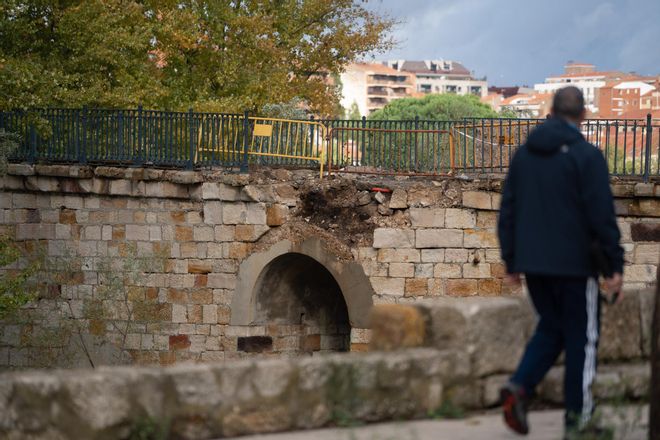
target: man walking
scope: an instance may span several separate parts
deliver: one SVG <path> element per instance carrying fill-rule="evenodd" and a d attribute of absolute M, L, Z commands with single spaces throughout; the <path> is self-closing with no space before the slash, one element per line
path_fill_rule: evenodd
<path fill-rule="evenodd" d="M 578 128 L 585 115 L 584 98 L 580 90 L 572 86 L 558 90 L 553 99 L 552 117 L 532 132 L 527 141 L 514 156 L 505 182 L 498 225 L 498 232 L 509 283 L 520 284 L 520 274 L 524 273 L 531 299 L 540 319 L 516 372 L 501 392 L 505 423 L 519 434 L 528 434 L 527 403 L 535 389 L 561 353 L 565 350 L 565 425 L 568 438 L 588 427 L 594 408 L 591 386 L 595 376 L 600 317 L 598 271 L 604 272 L 608 293 L 619 293 L 622 283 L 623 251 L 619 243 L 620 235 L 616 221 L 606 162 L 601 152 L 585 140 Z M 598 268 L 593 260 L 601 260 Z"/>

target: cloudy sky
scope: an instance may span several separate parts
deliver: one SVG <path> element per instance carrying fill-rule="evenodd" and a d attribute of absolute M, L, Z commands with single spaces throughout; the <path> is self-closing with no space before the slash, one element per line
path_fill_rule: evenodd
<path fill-rule="evenodd" d="M 487 75 L 490 85 L 530 85 L 542 81 L 549 75 L 562 73 L 565 61 L 574 60 L 595 63 L 599 69 L 633 71 L 643 74 L 660 74 L 660 0 L 409 0 L 371 0 L 369 7 L 402 21 L 393 34 L 400 44 L 390 53 L 377 55 L 377 59 L 424 59 L 441 58 L 460 61 L 479 76 Z"/>

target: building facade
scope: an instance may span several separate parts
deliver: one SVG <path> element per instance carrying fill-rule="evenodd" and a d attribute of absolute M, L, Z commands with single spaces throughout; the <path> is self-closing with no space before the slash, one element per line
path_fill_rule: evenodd
<path fill-rule="evenodd" d="M 544 83 L 535 84 L 534 88 L 536 92 L 545 93 L 553 93 L 562 88 L 569 86 L 575 86 L 583 92 L 585 99 L 585 105 L 588 111 L 592 114 L 599 114 L 599 108 L 598 101 L 599 93 L 599 89 L 605 86 L 608 82 L 621 80 L 631 75 L 623 72 L 615 71 L 597 71 L 593 64 L 570 62 L 564 67 L 564 74 L 548 77 Z"/>
<path fill-rule="evenodd" d="M 463 95 L 472 94 L 481 97 L 487 96 L 488 92 L 488 87 L 486 79 L 476 79 L 469 70 L 460 63 L 455 61 L 445 60 L 425 60 L 421 61 L 401 60 L 391 60 L 383 62 L 388 66 L 400 72 L 408 72 L 414 74 L 417 79 L 416 92 L 424 94 L 437 93 L 435 94 L 448 93 Z"/>
<path fill-rule="evenodd" d="M 414 74 L 408 72 L 395 70 L 382 64 L 372 63 L 357 63 L 349 65 L 340 77 L 342 84 L 342 95 L 341 104 L 345 109 L 349 110 L 356 104 L 361 116 L 367 116 L 380 109 L 393 100 L 413 96 L 415 89 L 416 79 Z"/>

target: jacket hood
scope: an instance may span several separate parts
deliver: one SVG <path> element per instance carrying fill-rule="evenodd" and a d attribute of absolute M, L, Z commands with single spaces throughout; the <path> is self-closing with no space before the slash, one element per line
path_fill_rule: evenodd
<path fill-rule="evenodd" d="M 574 143 L 584 139 L 582 135 L 576 127 L 561 119 L 557 118 L 551 118 L 534 130 L 530 134 L 526 143 L 528 148 L 534 152 L 545 154 L 549 154 L 553 153 L 563 145 Z"/>

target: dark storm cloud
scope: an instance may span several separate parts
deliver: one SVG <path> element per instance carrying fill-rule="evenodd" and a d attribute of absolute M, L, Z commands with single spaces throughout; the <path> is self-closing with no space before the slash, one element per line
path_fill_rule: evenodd
<path fill-rule="evenodd" d="M 373 0 L 370 7 L 402 21 L 393 34 L 399 42 L 399 47 L 386 54 L 378 54 L 376 59 L 419 59 L 442 58 L 461 61 L 479 76 L 487 75 L 490 84 L 501 85 L 530 84 L 543 81 L 548 75 L 561 73 L 566 60 L 575 60 L 594 63 L 599 69 L 633 71 L 644 74 L 660 74 L 660 0 L 556 0 L 550 1 L 528 0 Z"/>

